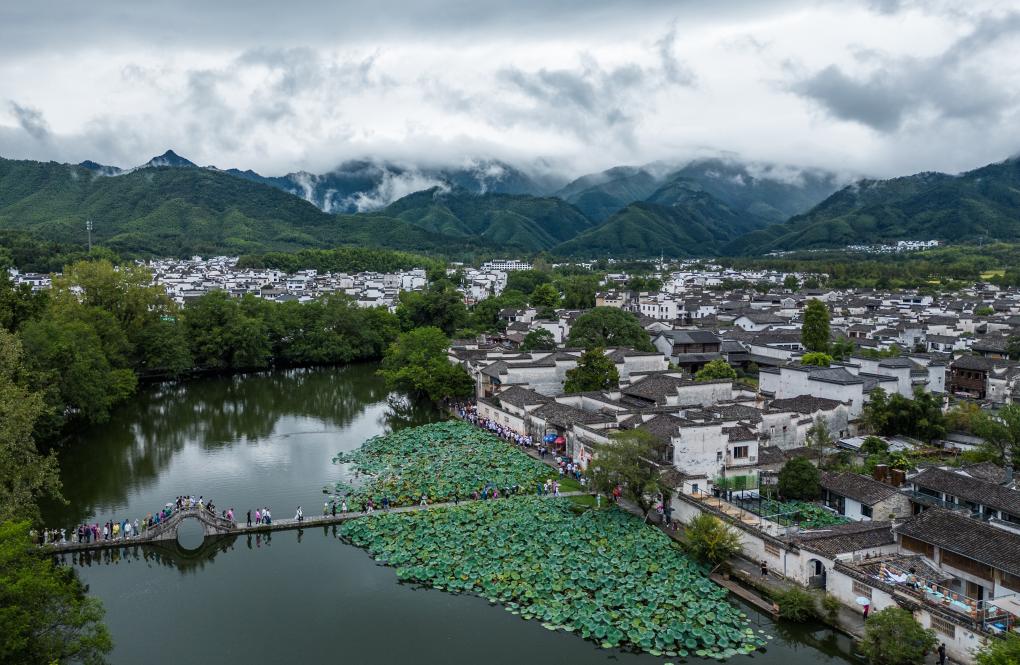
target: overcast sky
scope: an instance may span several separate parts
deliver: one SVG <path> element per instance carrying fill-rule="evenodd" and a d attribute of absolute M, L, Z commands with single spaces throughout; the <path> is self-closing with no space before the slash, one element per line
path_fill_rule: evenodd
<path fill-rule="evenodd" d="M 612 166 L 724 153 L 748 160 L 773 161 L 883 177 L 927 170 L 962 171 L 1020 152 L 1020 10 L 1015 2 L 808 1 L 412 0 L 355 3 L 331 0 L 281 2 L 206 0 L 76 2 L 12 0 L 0 3 L 0 156 L 76 162 L 86 159 L 122 166 L 136 165 L 169 148 L 199 163 L 279 174 L 297 170 L 326 171 L 347 158 L 376 157 L 409 162 L 455 164 L 486 156 L 575 175 Z"/>

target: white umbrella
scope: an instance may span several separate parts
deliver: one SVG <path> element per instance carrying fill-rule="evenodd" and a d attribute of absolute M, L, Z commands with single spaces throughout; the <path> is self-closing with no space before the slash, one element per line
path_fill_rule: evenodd
<path fill-rule="evenodd" d="M 871 599 L 861 596 L 856 598 L 855 601 L 858 605 L 866 606 L 871 604 Z"/>

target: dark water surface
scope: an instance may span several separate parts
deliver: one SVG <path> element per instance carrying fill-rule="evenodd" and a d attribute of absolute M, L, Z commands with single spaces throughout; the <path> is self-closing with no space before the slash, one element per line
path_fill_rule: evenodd
<path fill-rule="evenodd" d="M 111 659 L 116 664 L 390 663 L 403 665 L 461 663 L 532 665 L 575 663 L 665 663 L 669 658 L 602 650 L 572 634 L 547 631 L 539 622 L 525 621 L 484 600 L 399 584 L 392 569 L 378 565 L 363 551 L 338 541 L 332 527 L 207 541 L 195 552 L 176 545 L 126 548 L 94 555 L 69 555 L 93 593 L 103 600 L 116 647 Z M 204 380 L 143 390 L 135 402 L 119 410 L 110 422 L 80 435 L 62 456 L 64 489 L 71 506 L 47 508 L 49 524 L 140 517 L 181 493 L 203 494 L 224 508 L 232 506 L 242 514 L 249 507 L 269 505 L 276 517 L 290 517 L 299 503 L 309 515 L 322 510 L 321 487 L 340 476 L 329 460 L 337 451 L 355 448 L 368 437 L 439 418 L 431 407 L 409 403 L 388 394 L 370 364 L 337 369 L 300 370 Z M 767 651 L 730 662 L 787 665 L 852 663 L 850 641 L 823 628 L 777 625 L 746 607 L 752 626 L 774 636 Z"/>

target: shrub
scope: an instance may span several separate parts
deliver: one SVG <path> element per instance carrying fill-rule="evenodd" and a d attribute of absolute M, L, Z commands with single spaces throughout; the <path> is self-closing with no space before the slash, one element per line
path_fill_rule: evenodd
<path fill-rule="evenodd" d="M 922 665 L 925 661 L 925 655 L 935 647 L 937 642 L 933 631 L 924 629 L 914 618 L 911 612 L 897 607 L 890 607 L 870 615 L 865 628 L 865 635 L 860 645 L 861 650 L 873 665 Z"/>
<path fill-rule="evenodd" d="M 809 592 L 796 587 L 783 591 L 778 591 L 773 594 L 773 598 L 779 606 L 779 616 L 784 619 L 797 622 L 803 622 L 818 618 L 817 606 L 813 595 Z"/>

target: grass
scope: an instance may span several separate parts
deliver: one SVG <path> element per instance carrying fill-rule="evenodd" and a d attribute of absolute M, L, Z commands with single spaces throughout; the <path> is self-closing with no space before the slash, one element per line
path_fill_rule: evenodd
<path fill-rule="evenodd" d="M 1005 276 L 1005 269 L 995 269 L 991 270 L 984 271 L 980 274 L 980 278 L 985 281 L 986 281 L 993 277 L 998 276 Z"/>

